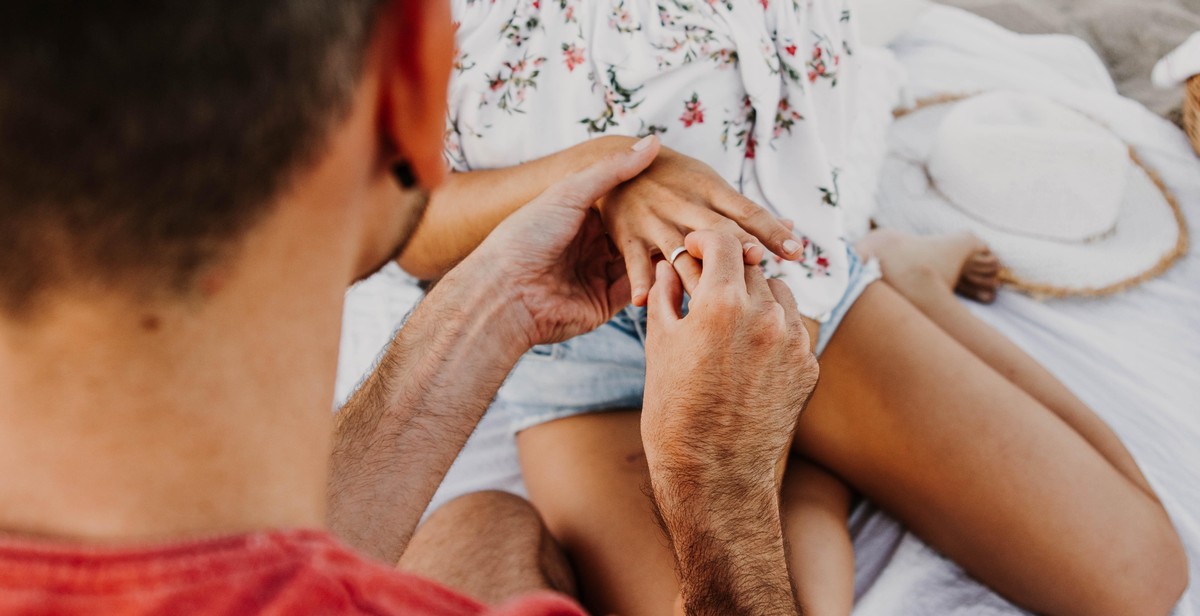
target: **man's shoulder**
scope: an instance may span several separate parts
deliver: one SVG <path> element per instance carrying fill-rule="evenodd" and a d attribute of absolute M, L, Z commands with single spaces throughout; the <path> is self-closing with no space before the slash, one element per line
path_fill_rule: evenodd
<path fill-rule="evenodd" d="M 0 540 L 0 612 L 141 614 L 185 612 L 195 614 L 281 614 L 304 613 L 446 616 L 529 614 L 551 616 L 582 614 L 570 601 L 551 594 L 530 596 L 492 613 L 478 602 L 436 583 L 367 560 L 323 532 L 302 530 L 269 532 L 143 549 L 109 549 L 79 548 L 24 541 Z"/>

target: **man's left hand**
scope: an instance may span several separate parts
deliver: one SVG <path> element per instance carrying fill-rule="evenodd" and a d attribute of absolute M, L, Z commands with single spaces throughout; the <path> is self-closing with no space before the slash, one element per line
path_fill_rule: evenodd
<path fill-rule="evenodd" d="M 517 326 L 526 346 L 560 342 L 593 330 L 609 320 L 630 301 L 630 288 L 623 261 L 608 239 L 594 204 L 612 189 L 642 172 L 654 159 L 661 147 L 656 137 L 649 137 L 628 150 L 616 153 L 558 182 L 500 224 L 476 250 L 453 273 L 475 277 L 479 284 L 495 285 L 498 291 L 511 297 L 512 314 L 506 315 Z"/>

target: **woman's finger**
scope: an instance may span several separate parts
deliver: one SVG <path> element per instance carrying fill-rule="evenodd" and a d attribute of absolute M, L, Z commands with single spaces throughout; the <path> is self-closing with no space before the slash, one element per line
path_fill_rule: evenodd
<path fill-rule="evenodd" d="M 699 216 L 687 216 L 673 232 L 667 231 L 661 235 L 670 239 L 660 241 L 659 245 L 664 255 L 669 256 L 676 246 L 682 245 L 682 239 L 687 233 L 700 230 L 712 230 L 733 235 L 738 238 L 742 245 L 746 265 L 757 265 L 761 263 L 767 251 L 756 238 L 745 231 L 734 221 L 710 210 L 703 210 L 703 214 Z"/>
<path fill-rule="evenodd" d="M 771 212 L 730 189 L 723 192 L 722 198 L 717 199 L 714 208 L 735 222 L 742 228 L 761 242 L 769 250 L 786 259 L 799 259 L 802 255 L 802 247 L 790 229 Z"/>
<path fill-rule="evenodd" d="M 673 265 L 673 268 L 681 281 L 684 289 L 688 295 L 693 295 L 696 289 L 699 285 L 702 271 L 701 262 L 686 251 L 678 256 Z"/>
<path fill-rule="evenodd" d="M 680 285 L 680 280 L 669 264 L 660 261 L 657 266 L 655 283 L 651 290 L 651 299 L 648 303 L 647 315 L 650 327 L 657 328 L 664 325 L 675 322 L 682 318 L 681 304 L 683 290 Z"/>
<path fill-rule="evenodd" d="M 631 301 L 636 306 L 645 306 L 647 301 L 649 291 L 653 282 L 654 272 L 654 266 L 650 254 L 650 249 L 641 242 L 637 241 L 631 241 L 624 245 L 623 255 L 626 265 L 631 291 Z"/>

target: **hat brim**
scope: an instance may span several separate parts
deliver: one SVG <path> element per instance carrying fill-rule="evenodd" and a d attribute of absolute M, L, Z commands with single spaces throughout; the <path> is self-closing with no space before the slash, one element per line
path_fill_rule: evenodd
<path fill-rule="evenodd" d="M 1160 179 L 1131 152 L 1134 163 L 1113 233 L 1086 242 L 1074 243 L 1020 235 L 990 226 L 955 207 L 931 184 L 925 168 L 939 124 L 953 105 L 947 104 L 965 97 L 942 97 L 931 103 L 900 114 L 889 135 L 889 151 L 881 172 L 876 222 L 882 226 L 928 235 L 968 230 L 984 240 L 1005 266 L 1005 280 L 1015 288 L 1040 296 L 1094 296 L 1115 293 L 1163 273 L 1187 250 L 1187 234 L 1181 210 Z"/>

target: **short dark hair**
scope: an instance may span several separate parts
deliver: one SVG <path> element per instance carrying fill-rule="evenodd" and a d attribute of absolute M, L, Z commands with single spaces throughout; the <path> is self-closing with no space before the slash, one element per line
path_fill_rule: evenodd
<path fill-rule="evenodd" d="M 0 12 L 0 311 L 19 316 L 44 289 L 82 279 L 142 292 L 187 292 L 204 265 L 224 254 L 265 212 L 298 172 L 317 161 L 333 128 L 349 109 L 380 0 L 206 0 L 151 2 L 123 0 L 75 1 L 4 2 Z"/>

